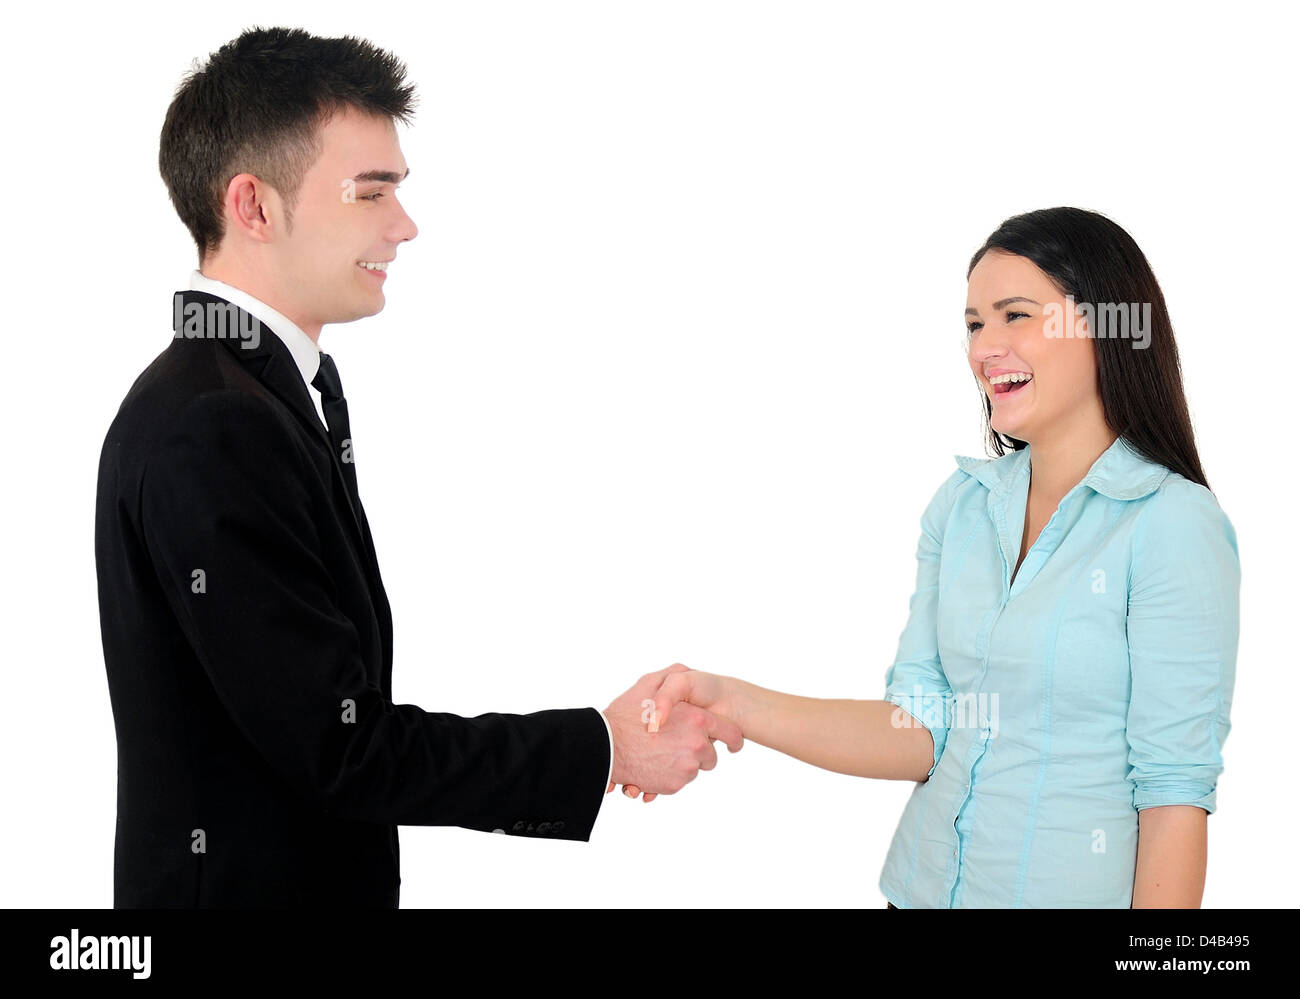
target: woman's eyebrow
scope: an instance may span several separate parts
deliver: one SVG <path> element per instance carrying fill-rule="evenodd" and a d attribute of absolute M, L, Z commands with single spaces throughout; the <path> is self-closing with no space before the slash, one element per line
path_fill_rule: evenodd
<path fill-rule="evenodd" d="M 1027 302 L 1036 305 L 1041 305 L 1041 303 L 1023 296 L 1016 296 L 1014 297 L 1005 298 L 993 303 L 993 309 L 997 310 L 1002 308 L 1009 304 L 1016 302 Z M 965 315 L 979 315 L 978 310 L 972 307 L 968 307 L 965 311 Z"/>

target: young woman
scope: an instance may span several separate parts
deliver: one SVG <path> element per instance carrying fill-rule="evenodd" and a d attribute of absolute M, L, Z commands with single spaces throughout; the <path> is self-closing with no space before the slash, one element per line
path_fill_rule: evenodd
<path fill-rule="evenodd" d="M 1194 442 L 1172 328 L 1162 294 L 1144 255 L 1126 231 L 1100 214 L 1056 207 L 1008 219 L 975 254 L 968 270 L 968 361 L 982 396 L 989 442 L 999 458 L 957 458 L 957 469 L 938 489 L 921 518 L 916 589 L 883 700 L 827 700 L 776 692 L 733 678 L 690 669 L 669 674 L 655 699 L 660 725 L 682 699 L 738 721 L 745 737 L 825 769 L 858 776 L 917 781 L 889 850 L 879 884 L 892 908 L 1200 906 L 1205 876 L 1207 815 L 1213 813 L 1232 696 L 1238 633 L 1239 560 L 1234 529 L 1209 489 Z"/>

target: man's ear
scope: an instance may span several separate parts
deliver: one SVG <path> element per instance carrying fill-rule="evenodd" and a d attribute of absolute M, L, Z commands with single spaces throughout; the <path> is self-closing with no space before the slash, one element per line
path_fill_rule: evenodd
<path fill-rule="evenodd" d="M 227 238 L 233 235 L 264 243 L 269 242 L 277 230 L 281 230 L 285 227 L 283 205 L 278 192 L 269 184 L 252 174 L 243 173 L 233 176 L 227 186 L 223 207 Z"/>

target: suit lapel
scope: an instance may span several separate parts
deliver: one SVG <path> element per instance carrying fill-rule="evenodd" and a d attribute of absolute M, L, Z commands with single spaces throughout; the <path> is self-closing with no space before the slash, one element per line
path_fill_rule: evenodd
<path fill-rule="evenodd" d="M 212 337 L 219 339 L 246 368 L 296 414 L 301 424 L 324 445 L 331 458 L 337 491 L 344 497 L 363 557 L 368 565 L 373 561 L 359 511 L 354 505 L 341 468 L 341 459 L 320 420 L 300 372 L 289 350 L 268 326 L 226 300 L 206 292 L 195 290 L 185 290 L 174 293 L 173 310 L 174 329 L 180 338 L 187 338 L 185 333 L 177 330 L 177 324 L 184 324 L 190 336 L 194 336 L 195 322 L 206 323 L 209 305 L 216 304 L 226 311 L 226 326 L 214 328 L 229 333 L 221 337 L 214 331 Z M 255 338 L 240 339 L 239 330 L 257 329 L 256 346 L 251 346 Z M 193 305 L 203 310 L 196 314 Z"/>

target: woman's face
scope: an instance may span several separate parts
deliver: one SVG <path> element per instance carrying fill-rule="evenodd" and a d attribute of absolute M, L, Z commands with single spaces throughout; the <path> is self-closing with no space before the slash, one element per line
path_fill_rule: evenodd
<path fill-rule="evenodd" d="M 1065 296 L 1030 259 L 998 250 L 990 250 L 980 259 L 970 275 L 965 319 L 968 330 L 968 359 L 973 373 L 992 403 L 991 424 L 995 431 L 1030 443 L 1068 431 L 1073 424 L 1095 420 L 1101 413 L 1094 348 L 1085 319 L 1076 317 Z M 990 381 L 1002 373 L 1021 373 L 1031 376 L 1027 382 L 996 385 Z"/>

